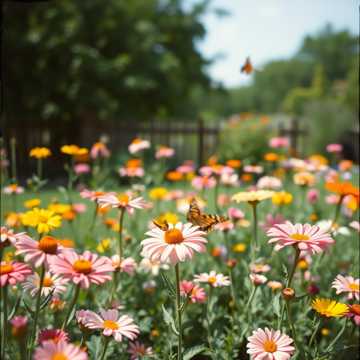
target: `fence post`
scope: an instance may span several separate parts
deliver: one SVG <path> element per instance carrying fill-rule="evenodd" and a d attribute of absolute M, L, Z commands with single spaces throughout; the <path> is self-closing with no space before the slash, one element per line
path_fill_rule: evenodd
<path fill-rule="evenodd" d="M 200 117 L 198 120 L 197 136 L 198 134 L 198 165 L 199 167 L 203 165 L 204 155 L 204 126 L 203 121 Z"/>

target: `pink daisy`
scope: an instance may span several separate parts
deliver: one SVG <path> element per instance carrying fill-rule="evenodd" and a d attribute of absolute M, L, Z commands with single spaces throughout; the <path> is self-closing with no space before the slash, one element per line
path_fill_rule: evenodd
<path fill-rule="evenodd" d="M 265 328 L 265 330 L 258 328 L 257 330 L 253 331 L 252 335 L 248 337 L 247 352 L 250 356 L 252 360 L 286 360 L 290 358 L 296 349 L 291 345 L 293 343 L 293 339 L 277 330 Z"/>
<path fill-rule="evenodd" d="M 144 356 L 151 356 L 153 355 L 153 351 L 151 347 L 146 347 L 145 344 L 141 343 L 138 341 L 134 342 L 131 342 L 127 351 L 130 355 L 130 360 L 138 360 Z"/>
<path fill-rule="evenodd" d="M 350 300 L 354 298 L 358 301 L 360 300 L 360 279 L 356 279 L 351 276 L 345 276 L 345 277 L 339 274 L 335 279 L 332 284 L 332 288 L 336 288 L 336 294 L 347 293 L 348 293 L 347 297 L 349 301 Z"/>
<path fill-rule="evenodd" d="M 144 140 L 139 138 L 134 138 L 131 143 L 128 147 L 129 152 L 132 154 L 134 154 L 145 149 L 151 148 L 150 147 L 150 143 L 148 140 Z"/>
<path fill-rule="evenodd" d="M 68 342 L 69 338 L 68 334 L 64 331 L 60 329 L 42 329 L 39 333 L 38 337 L 38 341 L 39 345 L 40 345 L 46 341 L 51 341 L 55 343 L 58 343 L 59 341 Z"/>
<path fill-rule="evenodd" d="M 114 270 L 120 270 L 121 272 L 125 272 L 130 275 L 133 275 L 137 267 L 137 264 L 134 259 L 130 257 L 128 258 L 122 259 L 122 261 L 120 261 L 120 259 L 119 255 L 114 255 L 111 257 L 113 268 L 114 266 Z"/>
<path fill-rule="evenodd" d="M 276 252 L 286 246 L 297 246 L 299 250 L 309 252 L 313 254 L 322 252 L 325 248 L 334 243 L 334 241 L 331 236 L 326 230 L 322 230 L 319 226 L 307 224 L 293 224 L 288 221 L 284 224 L 277 224 L 268 230 L 267 235 L 271 238 L 268 243 L 276 243 L 275 248 Z"/>
<path fill-rule="evenodd" d="M 180 223 L 175 224 L 177 225 L 169 224 L 169 229 L 165 231 L 157 227 L 152 229 L 146 233 L 149 237 L 141 242 L 143 249 L 142 255 L 152 260 L 159 260 L 163 262 L 171 261 L 169 262 L 174 265 L 179 262 L 182 262 L 193 257 L 194 251 L 199 252 L 204 252 L 207 241 L 204 237 L 205 233 L 199 230 L 199 226 L 194 226 L 189 223 L 184 224 Z"/>
<path fill-rule="evenodd" d="M 110 156 L 110 152 L 105 143 L 104 143 L 100 141 L 93 144 L 90 151 L 90 156 L 92 159 L 96 159 L 99 157 L 106 158 Z"/>
<path fill-rule="evenodd" d="M 34 360 L 52 360 L 56 359 L 67 360 L 87 360 L 88 358 L 87 353 L 79 347 L 64 341 L 55 342 L 53 341 L 45 341 L 42 345 L 35 349 Z"/>
<path fill-rule="evenodd" d="M 21 282 L 25 280 L 26 276 L 31 275 L 32 271 L 29 266 L 23 263 L 17 262 L 1 262 L 0 267 L 0 286 L 3 287 L 7 285 L 7 284 L 14 285 L 19 282 Z"/>
<path fill-rule="evenodd" d="M 256 286 L 262 285 L 263 284 L 267 282 L 267 278 L 266 276 L 252 273 L 249 276 L 252 283 Z"/>
<path fill-rule="evenodd" d="M 66 285 L 69 279 L 65 279 L 58 275 L 54 275 L 49 272 L 46 272 L 44 277 L 42 290 L 41 295 L 45 297 L 51 293 L 55 296 L 60 294 L 66 291 Z M 38 293 L 40 286 L 40 277 L 37 272 L 27 277 L 26 281 L 22 285 L 25 291 L 29 291 L 31 296 L 34 297 Z"/>
<path fill-rule="evenodd" d="M 121 342 L 123 339 L 123 337 L 129 338 L 130 340 L 134 340 L 138 336 L 139 332 L 138 326 L 134 324 L 134 322 L 132 318 L 126 315 L 119 316 L 118 310 L 114 309 L 108 310 L 101 310 L 99 315 L 92 311 L 88 311 L 85 318 L 85 327 L 92 329 L 102 329 L 103 335 L 108 336 L 113 336 L 116 342 Z"/>
<path fill-rule="evenodd" d="M 39 241 L 35 241 L 27 235 L 23 235 L 16 243 L 15 246 L 17 250 L 16 253 L 17 255 L 21 254 L 25 255 L 24 257 L 24 261 L 33 263 L 35 267 L 39 267 L 44 263 L 47 265 L 50 259 L 55 257 L 68 251 L 69 250 L 60 245 L 58 241 L 54 237 L 48 236 L 43 236 Z"/>
<path fill-rule="evenodd" d="M 198 176 L 194 177 L 191 183 L 194 188 L 198 190 L 208 189 L 213 188 L 216 186 L 216 182 L 217 183 L 215 178 L 207 176 Z"/>
<path fill-rule="evenodd" d="M 344 316 L 350 317 L 348 318 L 353 318 L 354 323 L 358 326 L 360 326 L 360 305 L 358 304 L 354 304 L 352 305 L 348 305 L 348 310 L 349 312 Z"/>
<path fill-rule="evenodd" d="M 4 247 L 4 246 L 12 244 L 13 245 L 15 244 L 17 240 L 21 239 L 25 234 L 24 232 L 22 233 L 14 234 L 14 230 L 6 228 L 7 227 L 2 226 L 0 232 L 0 248 Z"/>
<path fill-rule="evenodd" d="M 129 193 L 118 194 L 114 193 L 108 193 L 98 198 L 98 202 L 101 208 L 112 206 L 110 207 L 115 208 L 122 208 L 126 209 L 129 213 L 133 213 L 135 209 L 144 209 L 147 205 L 142 197 L 132 198 L 131 194 Z"/>
<path fill-rule="evenodd" d="M 109 273 L 114 271 L 111 260 L 106 257 L 101 257 L 86 250 L 82 255 L 78 255 L 75 251 L 68 251 L 65 256 L 62 254 L 57 257 L 53 257 L 50 262 L 50 269 L 54 274 L 58 274 L 62 276 L 66 279 L 69 279 L 83 288 L 88 288 L 91 283 L 98 285 L 112 279 Z"/>
<path fill-rule="evenodd" d="M 180 294 L 185 297 L 188 297 L 191 302 L 194 303 L 202 303 L 206 301 L 206 294 L 203 288 L 202 288 L 190 281 L 185 280 L 180 282 Z"/>
<path fill-rule="evenodd" d="M 155 157 L 156 159 L 165 158 L 169 158 L 173 156 L 174 156 L 175 152 L 176 151 L 172 148 L 165 146 L 160 146 L 157 151 L 156 150 Z"/>
<path fill-rule="evenodd" d="M 85 189 L 80 192 L 80 196 L 85 199 L 88 199 L 92 201 L 97 201 L 99 198 L 100 197 L 106 194 L 105 192 L 101 191 L 94 191 L 86 189 Z"/>
<path fill-rule="evenodd" d="M 214 271 L 210 271 L 210 273 L 203 273 L 194 276 L 195 280 L 194 279 L 195 282 L 208 283 L 210 286 L 215 287 L 219 287 L 228 286 L 230 285 L 230 281 L 228 276 L 224 276 L 224 275 L 220 273 L 218 274 Z"/>

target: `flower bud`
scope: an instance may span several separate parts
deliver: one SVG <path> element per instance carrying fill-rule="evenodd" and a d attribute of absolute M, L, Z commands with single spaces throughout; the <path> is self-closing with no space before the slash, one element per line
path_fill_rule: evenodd
<path fill-rule="evenodd" d="M 292 300 L 295 296 L 295 292 L 294 289 L 287 287 L 282 290 L 282 295 L 285 300 L 288 301 Z"/>

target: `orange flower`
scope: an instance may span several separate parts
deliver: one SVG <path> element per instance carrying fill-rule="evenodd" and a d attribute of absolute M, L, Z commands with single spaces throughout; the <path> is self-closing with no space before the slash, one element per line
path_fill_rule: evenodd
<path fill-rule="evenodd" d="M 275 162 L 279 160 L 279 155 L 275 153 L 269 152 L 271 153 L 266 153 L 264 156 L 264 160 L 270 162 Z"/>
<path fill-rule="evenodd" d="M 359 188 L 355 187 L 349 182 L 326 182 L 325 187 L 328 191 L 333 192 L 339 195 L 342 197 L 349 195 L 351 195 L 358 198 L 359 196 Z"/>
<path fill-rule="evenodd" d="M 236 168 L 240 168 L 241 164 L 241 160 L 231 159 L 226 162 L 226 165 L 235 169 Z"/>
<path fill-rule="evenodd" d="M 166 176 L 167 180 L 172 181 L 178 181 L 182 180 L 183 176 L 182 173 L 181 173 L 177 171 L 171 171 L 166 174 Z"/>
<path fill-rule="evenodd" d="M 209 166 L 211 166 L 217 164 L 218 158 L 216 155 L 214 155 L 210 157 L 207 162 Z"/>
<path fill-rule="evenodd" d="M 142 160 L 140 159 L 129 159 L 126 163 L 126 167 L 129 168 L 137 168 L 142 167 Z"/>
<path fill-rule="evenodd" d="M 339 167 L 340 171 L 344 172 L 347 171 L 351 170 L 352 166 L 353 166 L 353 162 L 350 160 L 342 160 L 341 162 L 340 160 Z"/>
<path fill-rule="evenodd" d="M 241 176 L 241 180 L 244 182 L 251 182 L 253 178 L 252 174 L 248 174 L 246 173 Z"/>
<path fill-rule="evenodd" d="M 75 219 L 76 213 L 72 210 L 71 210 L 64 212 L 62 215 L 62 216 L 64 220 L 73 221 Z"/>

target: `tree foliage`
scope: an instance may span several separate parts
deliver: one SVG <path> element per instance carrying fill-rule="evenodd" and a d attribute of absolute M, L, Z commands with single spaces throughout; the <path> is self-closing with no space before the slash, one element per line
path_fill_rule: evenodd
<path fill-rule="evenodd" d="M 200 53 L 196 45 L 206 34 L 199 17 L 207 10 L 207 1 L 198 2 L 190 9 L 185 10 L 181 0 L 106 0 L 79 1 L 63 0 L 58 2 L 23 4 L 7 3 L 4 16 L 4 39 L 6 84 L 5 101 L 8 114 L 14 119 L 45 119 L 68 120 L 86 117 L 103 119 L 126 118 L 146 119 L 154 116 L 181 115 L 191 108 L 191 94 L 194 86 L 209 88 L 209 80 L 204 70 L 208 62 Z"/>

